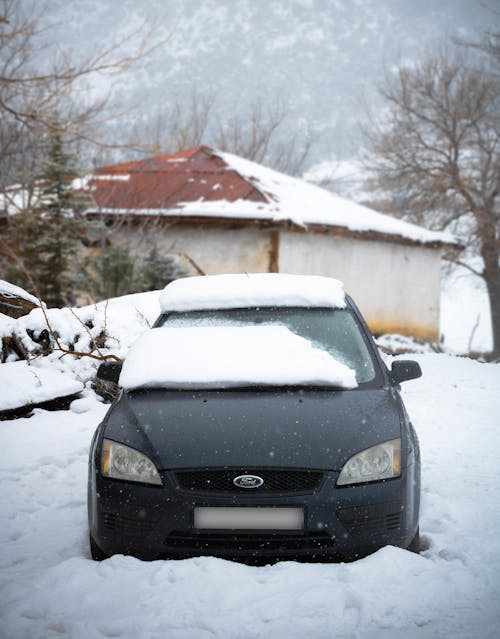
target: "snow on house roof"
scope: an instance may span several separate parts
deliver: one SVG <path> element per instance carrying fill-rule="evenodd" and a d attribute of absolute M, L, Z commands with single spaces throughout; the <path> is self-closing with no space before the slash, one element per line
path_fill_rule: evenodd
<path fill-rule="evenodd" d="M 295 275 L 272 273 L 259 273 L 255 274 L 228 274 L 182 278 L 174 281 L 167 285 L 160 295 L 160 305 L 162 312 L 210 309 L 280 306 L 297 307 L 315 307 L 344 308 L 346 304 L 344 290 L 342 282 L 328 277 L 309 275 Z"/>
<path fill-rule="evenodd" d="M 87 211 L 89 214 L 149 216 L 262 221 L 289 223 L 303 228 L 328 227 L 357 234 L 371 234 L 423 244 L 456 244 L 455 238 L 448 233 L 434 232 L 375 211 L 316 186 L 231 154 L 201 146 L 191 150 L 101 168 L 86 180 L 87 192 L 92 202 Z"/>
<path fill-rule="evenodd" d="M 124 362 L 119 384 L 127 389 L 148 387 L 173 388 L 226 388 L 253 385 L 323 385 L 353 388 L 357 386 L 355 372 L 323 350 L 314 347 L 310 341 L 293 333 L 284 326 L 247 326 L 243 327 L 197 327 L 155 328 L 143 334 L 131 348 Z"/>
<path fill-rule="evenodd" d="M 275 201 L 269 205 L 274 211 L 274 219 L 288 219 L 299 225 L 320 225 L 346 228 L 352 231 L 372 231 L 389 235 L 397 235 L 415 241 L 423 243 L 431 242 L 454 243 L 454 239 L 450 234 L 431 231 L 378 212 L 297 178 L 291 177 L 231 154 L 221 153 L 220 155 L 231 166 L 247 179 L 257 184 L 262 191 L 273 195 Z"/>

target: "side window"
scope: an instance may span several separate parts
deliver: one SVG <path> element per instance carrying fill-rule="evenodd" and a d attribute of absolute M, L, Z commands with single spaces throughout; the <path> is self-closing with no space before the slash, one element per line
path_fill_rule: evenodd
<path fill-rule="evenodd" d="M 352 314 L 346 310 L 341 312 L 335 313 L 334 320 L 338 325 L 336 328 L 336 333 L 340 349 L 338 356 L 339 359 L 343 356 L 347 357 L 345 363 L 355 369 L 358 383 L 368 382 L 374 378 L 375 374 L 374 364 L 359 328 Z"/>

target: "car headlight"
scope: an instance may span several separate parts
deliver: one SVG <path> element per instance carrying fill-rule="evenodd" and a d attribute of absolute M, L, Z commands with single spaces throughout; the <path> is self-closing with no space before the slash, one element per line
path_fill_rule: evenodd
<path fill-rule="evenodd" d="M 369 448 L 356 454 L 347 461 L 342 470 L 337 480 L 337 485 L 344 485 L 367 482 L 391 478 L 400 475 L 401 462 L 400 458 L 401 440 L 398 438 Z"/>
<path fill-rule="evenodd" d="M 102 453 L 102 474 L 107 477 L 137 482 L 152 484 L 161 485 L 162 483 L 159 473 L 152 461 L 145 455 L 134 449 L 127 446 L 110 440 L 104 439 Z"/>

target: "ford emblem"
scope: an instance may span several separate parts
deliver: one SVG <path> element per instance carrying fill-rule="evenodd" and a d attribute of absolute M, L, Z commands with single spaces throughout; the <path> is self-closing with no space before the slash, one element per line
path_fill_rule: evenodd
<path fill-rule="evenodd" d="M 253 488 L 257 488 L 263 485 L 265 481 L 261 477 L 253 475 L 240 475 L 233 480 L 233 484 L 241 488 L 246 488 L 250 489 Z"/>

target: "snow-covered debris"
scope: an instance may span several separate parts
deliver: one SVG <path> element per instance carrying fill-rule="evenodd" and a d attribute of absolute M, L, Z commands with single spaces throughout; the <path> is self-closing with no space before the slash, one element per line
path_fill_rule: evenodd
<path fill-rule="evenodd" d="M 33 309 L 29 314 L 18 319 L 15 325 L 15 333 L 19 338 L 30 355 L 47 354 L 53 349 L 57 351 L 57 356 L 60 357 L 62 353 L 58 349 L 56 338 L 63 350 L 84 353 L 96 351 L 96 346 L 103 346 L 105 337 L 105 324 L 104 315 L 91 307 L 85 307 L 80 309 L 60 308 L 47 309 L 44 314 L 40 308 Z"/>
<path fill-rule="evenodd" d="M 131 294 L 103 301 L 91 306 L 84 307 L 89 313 L 98 313 L 103 320 L 107 336 L 106 344 L 110 351 L 123 358 L 139 335 L 150 328 L 161 312 L 159 303 L 160 291 L 151 291 L 143 293 Z"/>
<path fill-rule="evenodd" d="M 196 388 L 222 388 L 252 385 L 322 385 L 352 388 L 357 386 L 354 371 L 336 360 L 324 351 L 313 347 L 310 341 L 293 333 L 284 326 L 254 326 L 250 327 L 236 327 L 156 328 L 142 335 L 132 347 L 124 363 L 119 384 L 128 389 L 145 387 Z"/>
<path fill-rule="evenodd" d="M 55 342 L 55 334 L 62 348 L 69 351 L 107 355 L 112 354 L 124 358 L 130 346 L 143 331 L 148 330 L 160 312 L 159 301 L 159 290 L 146 293 L 126 296 L 79 308 L 46 309 L 45 315 L 40 308 L 33 309 L 28 315 L 15 319 L 0 314 L 0 339 L 13 337 L 30 356 L 44 354 L 56 363 L 56 367 L 68 370 L 78 375 L 78 379 L 86 381 L 90 378 L 99 362 L 83 357 L 77 365 L 74 356 L 66 355 L 59 361 L 61 354 Z M 4 355 L 14 360 L 18 358 L 14 353 Z"/>
<path fill-rule="evenodd" d="M 377 346 L 385 353 L 393 355 L 408 353 L 424 353 L 441 352 L 440 346 L 425 340 L 397 334 L 386 334 L 377 337 L 375 341 Z"/>
<path fill-rule="evenodd" d="M 42 403 L 75 394 L 83 390 L 83 384 L 67 375 L 61 373 L 55 369 L 37 367 L 29 365 L 24 361 L 0 364 L 0 411 L 11 410 L 25 406 Z"/>
<path fill-rule="evenodd" d="M 40 302 L 37 298 L 26 291 L 22 288 L 16 285 L 10 283 L 4 280 L 0 280 L 0 294 L 9 297 L 18 297 L 31 302 L 36 306 L 40 306 Z"/>
<path fill-rule="evenodd" d="M 56 338 L 62 349 L 72 351 L 91 352 L 97 344 L 102 343 L 104 326 L 102 319 L 95 310 L 62 308 L 47 309 L 43 303 L 41 308 L 39 300 L 15 285 L 0 282 L 0 301 L 2 297 L 2 290 L 7 295 L 15 296 L 15 300 L 25 300 L 28 305 L 27 309 L 10 317 L 0 314 L 0 336 L 5 352 L 2 357 L 8 361 L 16 359 L 20 349 L 25 358 L 48 354 L 55 349 L 59 348 L 56 342 Z M 58 357 L 63 353 L 58 350 Z M 23 297 L 17 297 L 21 293 Z"/>
<path fill-rule="evenodd" d="M 28 313 L 34 308 L 40 306 L 40 301 L 35 297 L 20 287 L 0 279 L 0 321 L 6 317 L 13 318 L 18 318 Z"/>
<path fill-rule="evenodd" d="M 28 314 L 16 319 L 0 314 L 0 361 L 5 361 L 0 366 L 0 411 L 22 408 L 68 396 L 80 391 L 84 385 L 95 377 L 96 369 L 102 360 L 84 356 L 88 354 L 103 358 L 111 354 L 121 358 L 126 355 L 130 346 L 142 332 L 146 331 L 159 314 L 159 290 L 148 293 L 127 296 L 80 308 L 45 309 L 35 308 Z M 35 358 L 31 365 L 15 360 Z M 9 292 L 17 288 L 9 285 Z"/>
<path fill-rule="evenodd" d="M 2 339 L 12 335 L 16 327 L 16 320 L 9 316 L 0 313 L 0 344 L 2 344 Z"/>
<path fill-rule="evenodd" d="M 160 304 L 162 312 L 247 307 L 264 307 L 275 306 L 344 308 L 346 304 L 343 284 L 339 281 L 328 277 L 307 275 L 295 275 L 272 273 L 259 273 L 255 274 L 231 274 L 183 278 L 167 284 L 160 297 Z"/>

